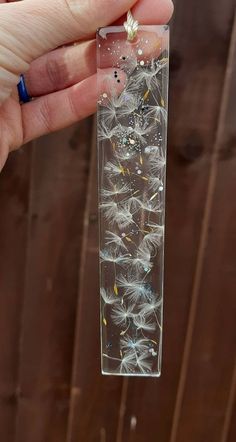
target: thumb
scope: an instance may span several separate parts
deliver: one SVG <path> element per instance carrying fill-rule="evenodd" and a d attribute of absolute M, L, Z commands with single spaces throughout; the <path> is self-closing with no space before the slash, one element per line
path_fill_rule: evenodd
<path fill-rule="evenodd" d="M 26 72 L 31 62 L 35 59 L 47 52 L 59 46 L 78 40 L 87 39 L 94 35 L 97 28 L 108 25 L 120 17 L 131 7 L 135 4 L 137 0 L 34 0 L 23 0 L 25 1 L 4 4 L 0 4 L 0 104 L 10 96 L 13 89 L 18 83 L 20 74 Z"/>

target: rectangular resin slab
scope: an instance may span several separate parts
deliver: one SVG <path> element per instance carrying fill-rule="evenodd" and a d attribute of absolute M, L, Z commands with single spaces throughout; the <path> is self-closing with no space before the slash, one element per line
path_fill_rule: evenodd
<path fill-rule="evenodd" d="M 124 27 L 110 27 L 100 29 L 97 34 L 99 102 L 98 108 L 99 207 L 100 215 L 100 275 L 102 374 L 138 376 L 160 376 L 161 372 L 163 309 L 164 235 L 165 213 L 165 191 L 168 93 L 169 31 L 167 26 L 140 26 L 135 41 L 129 42 Z"/>

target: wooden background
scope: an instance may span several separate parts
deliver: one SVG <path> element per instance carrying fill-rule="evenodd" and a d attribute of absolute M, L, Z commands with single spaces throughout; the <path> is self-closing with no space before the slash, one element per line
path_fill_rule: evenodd
<path fill-rule="evenodd" d="M 236 384 L 235 354 L 236 332 L 235 322 L 236 254 L 236 33 L 235 0 L 177 0 L 172 30 L 170 111 L 165 302 L 164 365 L 162 379 L 125 379 L 100 376 L 99 353 L 99 309 L 97 255 L 96 149 L 92 118 L 65 131 L 39 140 L 11 155 L 0 177 L 0 438 L 3 442 L 234 442 L 236 438 L 235 388 Z"/>

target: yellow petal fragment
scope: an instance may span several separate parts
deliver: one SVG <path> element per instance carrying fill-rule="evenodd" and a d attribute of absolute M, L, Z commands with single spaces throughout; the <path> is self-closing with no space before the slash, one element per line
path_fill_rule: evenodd
<path fill-rule="evenodd" d="M 145 101 L 148 97 L 150 93 L 150 90 L 147 90 L 146 93 L 145 93 L 143 98 L 144 100 Z"/>
<path fill-rule="evenodd" d="M 159 193 L 155 193 L 150 199 L 151 202 L 158 194 Z"/>
<path fill-rule="evenodd" d="M 116 284 L 114 284 L 114 292 L 117 296 L 118 294 L 118 288 Z"/>

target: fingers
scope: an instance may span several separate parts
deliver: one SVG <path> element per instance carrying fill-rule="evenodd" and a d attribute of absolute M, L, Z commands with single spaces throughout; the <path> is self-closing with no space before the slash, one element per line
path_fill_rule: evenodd
<path fill-rule="evenodd" d="M 141 0 L 136 3 L 132 9 L 132 12 L 134 16 L 140 23 L 144 25 L 153 24 L 153 25 L 157 24 L 164 24 L 168 23 L 172 16 L 174 8 L 173 1 L 171 0 Z M 126 17 L 124 15 L 117 23 L 123 24 Z"/>
<path fill-rule="evenodd" d="M 107 25 L 115 20 L 126 11 L 135 4 L 136 0 L 37 0 L 25 0 L 21 2 L 5 3 L 0 5 L 0 46 L 6 49 L 10 53 L 9 57 L 4 56 L 4 62 L 6 69 L 10 74 L 14 73 L 16 76 L 26 72 L 31 62 L 43 54 L 64 44 L 85 38 L 95 33 L 96 29 L 101 26 Z M 0 98 L 0 104 L 11 95 L 12 85 L 7 76 L 1 84 L 1 88 L 3 92 Z M 17 86 L 17 79 L 14 85 Z"/>
<path fill-rule="evenodd" d="M 97 28 L 111 23 L 133 6 L 137 0 L 49 0 L 25 0 L 22 2 L 17 2 L 1 5 L 0 24 L 1 33 L 0 36 L 0 43 L 27 62 L 30 62 L 44 53 L 64 44 L 87 37 L 94 34 Z"/>
<path fill-rule="evenodd" d="M 55 50 L 39 58 L 31 64 L 30 69 L 26 74 L 25 77 L 26 86 L 30 96 L 35 97 L 47 94 L 67 88 L 75 84 L 96 73 L 96 43 L 94 40 L 92 41 L 81 43 L 75 46 L 69 46 Z"/>
<path fill-rule="evenodd" d="M 119 72 L 120 83 L 114 82 L 113 71 L 108 70 L 100 73 L 99 78 L 99 86 L 97 89 L 97 75 L 93 75 L 80 83 L 73 86 L 65 90 L 53 93 L 35 100 L 22 106 L 22 115 L 24 131 L 24 143 L 42 135 L 61 129 L 78 121 L 92 114 L 96 111 L 97 100 L 100 93 L 109 94 L 111 90 L 115 93 L 119 94 L 124 87 L 126 79 L 124 72 Z"/>
<path fill-rule="evenodd" d="M 77 45 L 58 49 L 47 54 L 39 58 L 31 64 L 29 72 L 25 76 L 26 84 L 30 95 L 35 97 L 54 92 L 68 87 L 92 75 L 96 72 L 96 41 L 88 41 L 90 42 L 81 43 Z M 173 11 L 173 4 L 171 0 L 143 0 L 136 3 L 133 9 L 134 14 L 141 24 L 165 24 L 170 18 Z M 105 67 L 110 66 L 115 62 L 107 57 Z M 153 51 L 150 44 L 148 50 Z"/>

